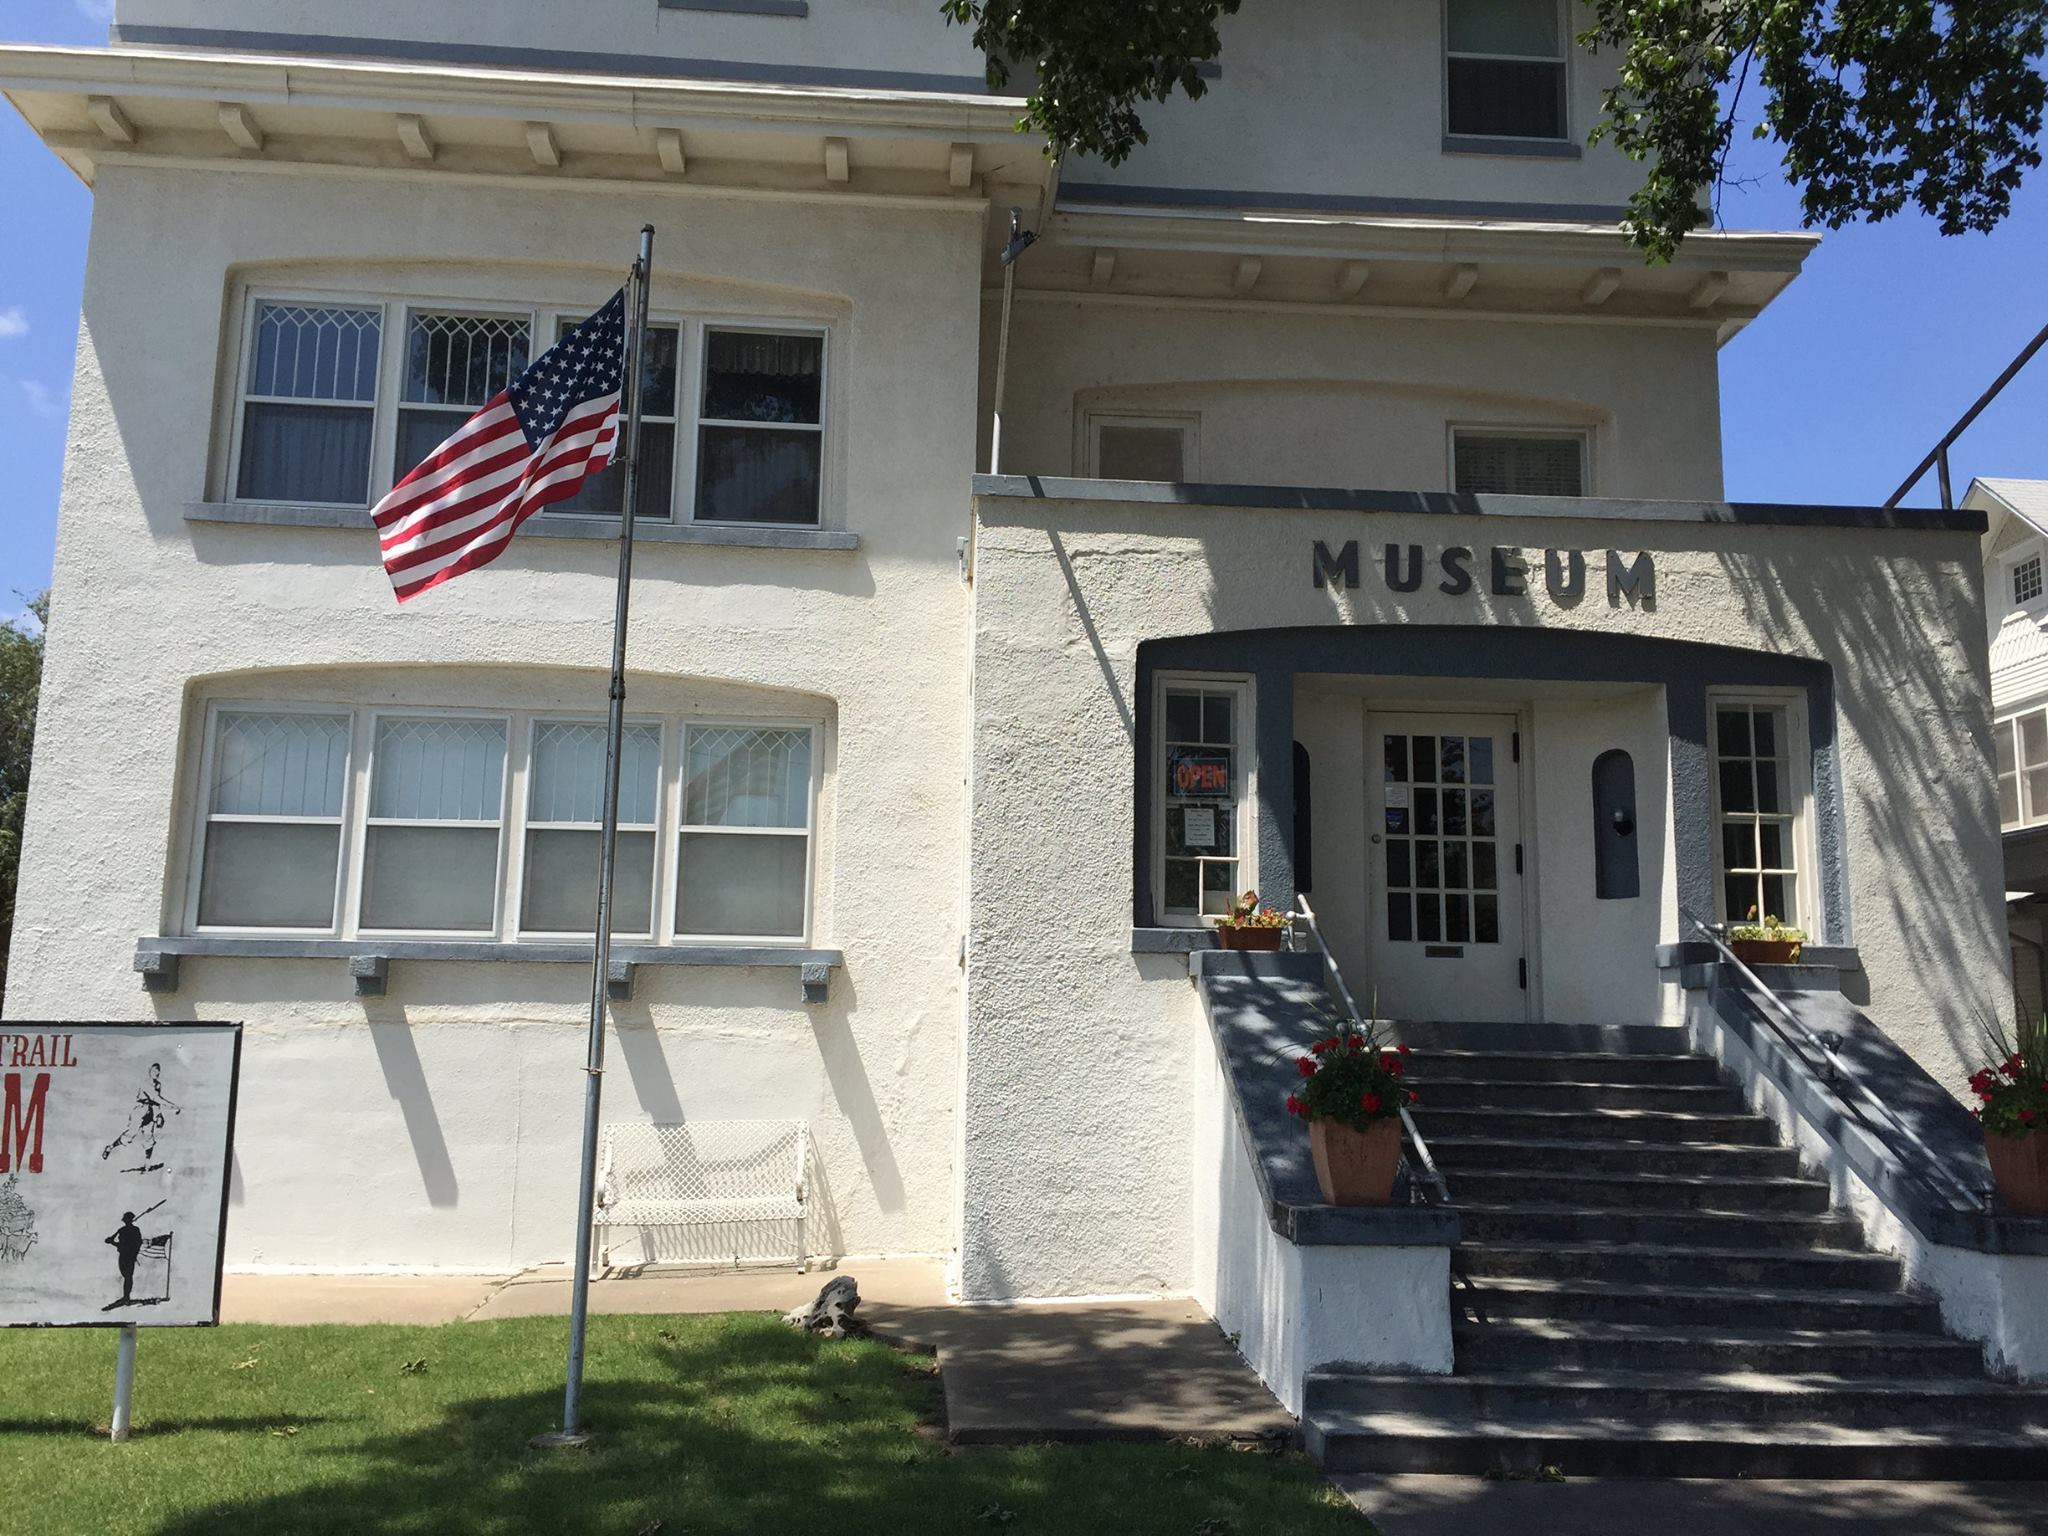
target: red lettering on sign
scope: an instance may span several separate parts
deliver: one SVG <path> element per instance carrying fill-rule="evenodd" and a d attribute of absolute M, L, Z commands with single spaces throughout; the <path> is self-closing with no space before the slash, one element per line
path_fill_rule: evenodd
<path fill-rule="evenodd" d="M 37 1073 L 24 1110 L 21 1088 L 22 1074 L 10 1072 L 4 1076 L 4 1111 L 0 1111 L 0 1173 L 7 1173 L 17 1162 L 33 1173 L 42 1173 L 44 1164 L 42 1141 L 46 1098 L 51 1078 L 48 1072 Z"/>

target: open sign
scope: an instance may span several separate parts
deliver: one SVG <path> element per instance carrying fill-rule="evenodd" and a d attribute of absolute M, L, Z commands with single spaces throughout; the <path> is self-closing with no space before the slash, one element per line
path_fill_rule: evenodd
<path fill-rule="evenodd" d="M 1230 796 L 1232 786 L 1230 753 L 1210 749 L 1183 747 L 1170 747 L 1167 756 L 1167 775 L 1169 790 L 1176 798 L 1225 797 Z"/>

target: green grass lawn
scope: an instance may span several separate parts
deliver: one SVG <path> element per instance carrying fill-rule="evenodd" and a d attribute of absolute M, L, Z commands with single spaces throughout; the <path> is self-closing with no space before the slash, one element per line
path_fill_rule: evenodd
<path fill-rule="evenodd" d="M 582 1451 L 532 1452 L 528 1438 L 558 1423 L 566 1325 L 557 1318 L 422 1327 L 259 1327 L 142 1331 L 133 1440 L 119 1447 L 105 1441 L 116 1344 L 108 1330 L 0 1334 L 0 1529 L 8 1536 L 205 1532 L 618 1533 L 622 1536 L 704 1536 L 708 1533 L 1045 1533 L 1049 1536 L 1288 1536 L 1371 1531 L 1320 1479 L 1303 1457 L 1162 1444 L 1051 1445 L 951 1450 L 933 1428 L 941 1409 L 931 1362 L 872 1341 L 825 1342 L 795 1333 L 770 1316 L 593 1317 L 585 1404 L 597 1441 Z"/>

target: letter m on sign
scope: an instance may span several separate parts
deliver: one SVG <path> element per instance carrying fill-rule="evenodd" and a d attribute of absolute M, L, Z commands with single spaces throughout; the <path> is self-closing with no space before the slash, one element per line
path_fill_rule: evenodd
<path fill-rule="evenodd" d="M 1314 542 L 1313 555 L 1313 585 L 1318 589 L 1332 584 L 1355 590 L 1360 584 L 1360 555 L 1357 541 L 1347 541 L 1334 557 L 1323 540 Z"/>
<path fill-rule="evenodd" d="M 42 1142 L 45 1105 L 51 1074 L 37 1073 L 25 1106 L 22 1097 L 22 1073 L 7 1073 L 4 1079 L 4 1111 L 0 1111 L 0 1173 L 7 1173 L 18 1165 L 33 1173 L 41 1173 L 44 1165 Z"/>

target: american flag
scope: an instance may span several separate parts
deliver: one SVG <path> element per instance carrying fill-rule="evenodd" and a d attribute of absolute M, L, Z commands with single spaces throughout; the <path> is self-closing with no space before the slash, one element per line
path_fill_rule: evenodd
<path fill-rule="evenodd" d="M 525 369 L 387 494 L 370 512 L 380 536 L 382 560 L 400 602 L 497 558 L 524 520 L 542 507 L 571 497 L 587 478 L 610 464 L 619 440 L 624 372 L 626 295 L 624 289 Z"/>

